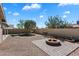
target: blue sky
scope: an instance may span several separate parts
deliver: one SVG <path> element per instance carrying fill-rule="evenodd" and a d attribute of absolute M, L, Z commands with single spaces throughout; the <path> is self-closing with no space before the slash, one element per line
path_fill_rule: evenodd
<path fill-rule="evenodd" d="M 41 28 L 45 27 L 45 23 L 48 19 L 48 16 L 52 16 L 59 15 L 60 16 L 67 21 L 71 23 L 75 24 L 78 19 L 79 21 L 79 4 L 77 3 L 37 3 L 39 4 L 35 3 L 36 4 L 32 3 L 34 4 L 30 3 L 31 4 L 27 3 L 4 3 L 3 5 L 2 3 L 4 10 L 4 11 L 8 25 L 9 24 L 15 25 L 13 26 L 16 27 L 16 25 L 20 19 L 25 20 L 31 20 L 31 19 L 35 21 L 36 21 L 38 27 Z"/>

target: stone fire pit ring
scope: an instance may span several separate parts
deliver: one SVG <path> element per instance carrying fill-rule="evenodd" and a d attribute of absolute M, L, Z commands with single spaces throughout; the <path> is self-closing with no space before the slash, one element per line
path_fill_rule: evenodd
<path fill-rule="evenodd" d="M 51 46 L 61 46 L 61 45 L 60 41 L 56 39 L 51 39 L 51 38 L 47 40 L 46 39 L 46 44 L 47 44 Z"/>

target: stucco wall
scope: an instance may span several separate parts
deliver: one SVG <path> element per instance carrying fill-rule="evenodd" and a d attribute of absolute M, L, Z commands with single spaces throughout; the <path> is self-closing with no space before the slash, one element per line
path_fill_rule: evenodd
<path fill-rule="evenodd" d="M 79 29 L 40 29 L 39 31 L 43 32 L 47 32 L 53 34 L 59 35 L 60 36 L 64 36 L 71 37 L 71 36 L 75 38 L 79 39 Z"/>
<path fill-rule="evenodd" d="M 2 41 L 2 29 L 0 27 L 0 44 Z"/>

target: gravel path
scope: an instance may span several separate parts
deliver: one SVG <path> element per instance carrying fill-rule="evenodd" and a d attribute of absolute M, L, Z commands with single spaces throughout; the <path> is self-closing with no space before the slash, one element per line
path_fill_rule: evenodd
<path fill-rule="evenodd" d="M 0 55 L 7 56 L 46 56 L 47 54 L 40 49 L 38 48 L 33 44 L 32 45 L 32 40 L 35 40 L 44 39 L 44 37 L 40 35 L 37 35 L 33 36 L 22 36 L 24 37 L 17 36 L 13 36 L 15 37 L 10 36 L 1 44 L 0 45 Z"/>

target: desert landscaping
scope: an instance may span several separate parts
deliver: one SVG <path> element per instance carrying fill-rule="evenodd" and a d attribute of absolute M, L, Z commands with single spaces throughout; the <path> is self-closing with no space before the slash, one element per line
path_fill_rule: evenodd
<path fill-rule="evenodd" d="M 66 18 L 67 16 L 70 15 L 71 11 L 69 11 L 68 10 L 66 11 L 65 9 L 64 12 L 63 11 L 61 12 L 62 15 L 61 16 L 59 11 L 55 12 L 55 10 L 53 8 L 50 8 L 50 6 L 56 6 L 54 8 L 56 8 L 57 9 L 59 7 L 59 9 L 58 10 L 60 10 L 61 11 L 63 8 L 60 8 L 62 6 L 57 3 L 56 4 L 27 4 L 27 5 L 26 4 L 19 4 L 19 5 L 18 4 L 13 5 L 9 3 L 9 4 L 0 4 L 0 56 L 79 56 L 79 20 L 76 20 L 75 22 L 73 18 L 73 15 L 72 15 L 72 19 L 71 18 Z M 43 11 L 41 10 L 42 9 L 42 7 L 46 7 L 47 8 L 47 10 L 43 9 Z M 15 12 L 13 13 L 8 10 L 12 10 L 12 11 L 18 11 L 18 12 Z M 19 11 L 17 8 L 21 9 L 22 8 L 22 11 Z M 54 14 L 56 13 L 58 14 L 57 12 L 59 12 L 59 15 Z M 75 14 L 76 16 L 74 18 L 76 18 L 77 15 Z M 73 20 L 74 22 L 70 21 Z M 4 8 L 6 6 L 7 8 Z M 7 7 L 7 6 L 10 6 L 10 7 Z M 73 10 L 73 12 L 76 10 Z M 46 14 L 46 12 L 49 14 Z M 18 5 L 19 7 L 17 7 Z M 48 7 L 46 7 L 47 5 Z M 31 9 L 33 9 L 32 11 Z M 48 12 L 47 10 L 49 10 Z M 53 12 L 53 14 L 51 12 Z M 41 5 L 44 5 L 44 6 Z M 8 9 L 8 8 L 10 8 Z M 36 10 L 34 11 L 34 10 Z M 52 10 L 54 10 L 52 11 Z M 27 11 L 29 11 L 27 12 Z M 5 17 L 5 16 L 7 16 Z M 15 6 L 16 5 L 16 6 Z M 14 6 L 14 7 L 13 6 Z M 16 8 L 15 7 L 16 7 Z M 16 10 L 17 9 L 17 10 Z M 40 10 L 40 11 L 39 11 Z M 33 11 L 33 12 L 32 12 Z M 42 12 L 41 12 L 42 11 Z M 53 11 L 54 11 L 54 12 Z M 42 13 L 42 14 L 41 13 Z M 51 13 L 51 14 L 50 13 Z M 74 13 L 73 13 L 74 14 Z M 39 15 L 38 14 L 39 14 Z M 40 14 L 41 14 L 41 15 Z M 32 16 L 31 15 L 32 15 Z M 63 15 L 63 16 L 62 16 Z M 35 18 L 34 18 L 35 17 Z"/>
<path fill-rule="evenodd" d="M 38 34 L 33 34 L 36 36 L 18 36 L 14 35 L 16 36 L 11 36 L 9 35 L 6 39 L 6 41 L 5 39 L 1 45 L 0 43 L 0 55 L 5 56 L 13 56 L 11 55 L 20 56 L 48 56 L 48 54 L 42 50 L 32 43 L 32 41 L 40 40 L 45 39 L 47 38 L 43 36 Z M 75 49 L 68 54 L 68 56 L 78 56 L 79 54 L 79 47 L 75 47 L 77 48 Z M 74 42 L 73 44 L 75 44 Z M 48 49 L 50 49 L 49 47 Z M 53 51 L 52 50 L 52 52 L 53 52 Z"/>

